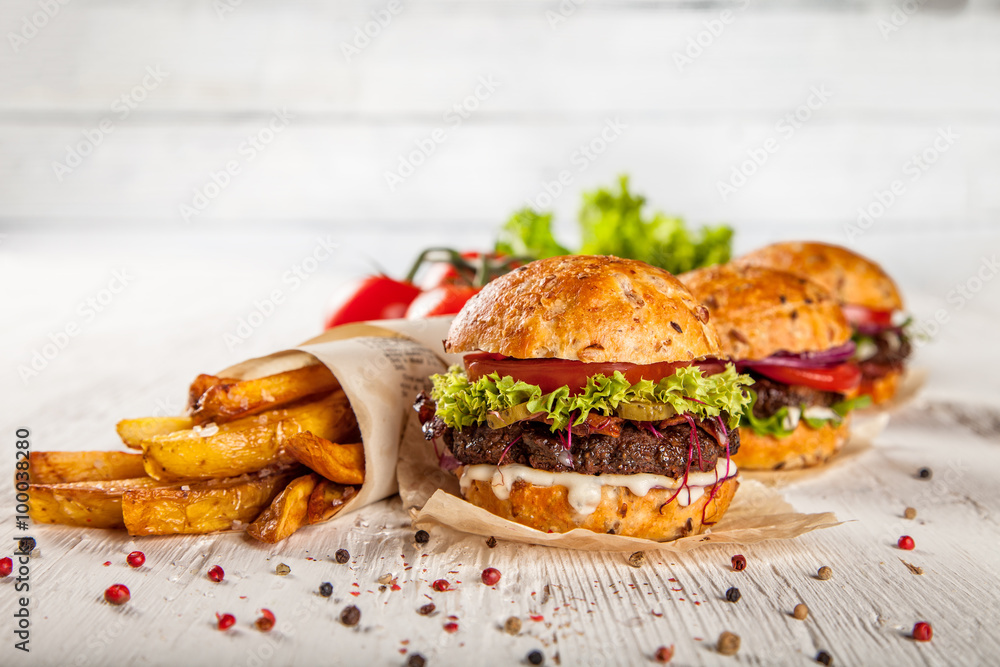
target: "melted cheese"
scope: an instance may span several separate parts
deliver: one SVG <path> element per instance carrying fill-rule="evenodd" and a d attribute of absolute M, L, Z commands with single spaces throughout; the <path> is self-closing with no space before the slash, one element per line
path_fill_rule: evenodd
<path fill-rule="evenodd" d="M 703 496 L 706 489 L 720 481 L 737 475 L 737 468 L 731 460 L 719 459 L 713 472 L 691 472 L 688 476 L 687 483 L 667 476 L 646 473 L 629 475 L 615 474 L 589 475 L 572 472 L 553 472 L 538 470 L 522 465 L 467 465 L 461 472 L 460 480 L 461 489 L 464 494 L 473 481 L 489 481 L 492 489 L 498 499 L 507 501 L 514 483 L 519 480 L 540 487 L 563 486 L 568 490 L 568 502 L 579 515 L 591 515 L 600 503 L 602 486 L 615 486 L 628 488 L 636 496 L 645 496 L 651 489 L 660 488 L 673 490 L 680 489 L 675 500 L 680 506 L 688 506 Z"/>

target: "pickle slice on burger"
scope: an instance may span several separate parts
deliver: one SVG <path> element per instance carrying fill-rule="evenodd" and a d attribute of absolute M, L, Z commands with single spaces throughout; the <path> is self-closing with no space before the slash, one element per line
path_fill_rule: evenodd
<path fill-rule="evenodd" d="M 857 397 L 862 375 L 854 359 L 855 351 L 851 329 L 837 301 L 819 285 L 800 275 L 766 268 L 732 264 L 696 270 L 679 277 L 708 309 L 718 330 L 725 355 L 735 360 L 739 371 L 750 374 L 755 383 L 746 390 L 752 403 L 740 422 L 741 449 L 734 459 L 743 469 L 762 470 L 802 468 L 824 463 L 840 449 L 848 437 L 849 412 L 870 402 L 868 397 Z"/>
<path fill-rule="evenodd" d="M 464 364 L 432 378 L 433 391 L 416 402 L 426 436 L 447 447 L 467 500 L 497 515 L 547 533 L 577 529 L 663 540 L 700 532 L 722 518 L 739 484 L 732 457 L 741 447 L 736 427 L 751 398 L 744 390 L 750 380 L 721 359 L 720 341 L 707 311 L 672 274 L 641 262 L 604 256 L 566 256 L 535 261 L 491 282 L 458 313 L 444 343 L 446 351 L 465 354 Z"/>
<path fill-rule="evenodd" d="M 749 253 L 736 261 L 741 264 L 761 266 L 798 273 L 821 285 L 840 303 L 853 331 L 852 338 L 856 344 L 855 358 L 861 371 L 862 377 L 859 394 L 870 395 L 874 404 L 884 403 L 895 395 L 912 346 L 904 324 L 900 324 L 904 308 L 902 297 L 894 281 L 878 264 L 842 246 L 816 242 L 784 242 L 770 245 Z"/>

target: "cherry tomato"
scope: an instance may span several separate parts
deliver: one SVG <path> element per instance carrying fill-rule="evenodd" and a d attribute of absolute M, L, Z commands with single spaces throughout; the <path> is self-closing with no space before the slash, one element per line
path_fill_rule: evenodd
<path fill-rule="evenodd" d="M 772 379 L 786 384 L 806 386 L 825 391 L 844 393 L 857 388 L 861 381 L 861 371 L 855 363 L 849 362 L 826 368 L 793 368 L 785 366 L 771 365 L 761 362 L 754 362 L 751 367 L 754 371 Z"/>
<path fill-rule="evenodd" d="M 406 313 L 408 307 L 420 293 L 420 289 L 410 283 L 393 279 L 386 276 L 378 275 L 364 278 L 344 286 L 334 298 L 332 308 L 325 325 L 326 329 L 347 323 L 374 320 L 402 318 Z"/>
<path fill-rule="evenodd" d="M 853 325 L 873 325 L 881 327 L 891 327 L 893 310 L 881 310 L 853 304 L 846 304 L 842 306 L 843 312 L 848 321 Z"/>
<path fill-rule="evenodd" d="M 579 361 L 558 359 L 516 359 L 488 353 L 473 353 L 465 356 L 464 361 L 468 377 L 473 381 L 493 372 L 539 386 L 544 394 L 566 385 L 573 392 L 583 390 L 589 377 L 598 374 L 610 376 L 619 370 L 633 385 L 643 378 L 656 382 L 675 373 L 678 368 L 696 364 L 707 374 L 722 372 L 725 367 L 724 362 L 714 360 L 674 362 L 663 362 L 647 365 L 614 362 L 602 363 L 587 363 Z"/>
<path fill-rule="evenodd" d="M 419 295 L 409 306 L 406 312 L 406 319 L 418 319 L 428 317 L 458 313 L 469 299 L 482 289 L 478 287 L 466 287 L 455 285 L 446 285 L 429 290 Z"/>
<path fill-rule="evenodd" d="M 475 270 L 460 273 L 453 262 L 440 261 L 431 263 L 420 283 L 421 288 L 428 291 L 438 287 L 453 285 L 471 285 L 475 278 Z M 481 252 L 472 251 L 460 252 L 462 258 L 475 267 L 482 256 Z"/>

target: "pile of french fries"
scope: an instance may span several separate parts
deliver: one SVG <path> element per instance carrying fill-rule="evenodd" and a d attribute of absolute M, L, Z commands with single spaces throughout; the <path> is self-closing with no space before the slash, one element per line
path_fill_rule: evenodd
<path fill-rule="evenodd" d="M 281 541 L 305 525 L 320 523 L 336 515 L 364 482 L 365 460 L 356 417 L 339 383 L 325 366 L 318 364 L 261 378 L 244 381 L 201 374 L 190 386 L 188 416 L 126 419 L 116 427 L 123 444 L 141 453 L 110 451 L 64 452 L 31 452 L 29 460 L 30 482 L 30 515 L 33 521 L 96 528 L 126 528 L 131 535 L 199 534 L 243 528 L 253 537 L 269 544 Z"/>

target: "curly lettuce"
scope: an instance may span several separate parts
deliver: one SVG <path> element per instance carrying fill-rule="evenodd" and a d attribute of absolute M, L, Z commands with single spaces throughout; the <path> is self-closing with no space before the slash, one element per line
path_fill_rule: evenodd
<path fill-rule="evenodd" d="M 754 390 L 747 390 L 750 395 L 748 407 L 741 417 L 740 426 L 750 428 L 759 435 L 769 435 L 780 439 L 789 436 L 802 420 L 811 428 L 818 429 L 826 425 L 839 426 L 845 416 L 854 410 L 866 407 L 871 404 L 871 396 L 863 395 L 841 401 L 829 407 L 833 416 L 810 416 L 808 406 L 804 405 L 793 408 L 785 405 L 772 415 L 765 418 L 758 417 L 752 412 L 758 398 Z"/>
<path fill-rule="evenodd" d="M 437 414 L 450 427 L 460 429 L 488 422 L 490 415 L 514 411 L 521 416 L 543 414 L 550 422 L 552 431 L 583 423 L 591 413 L 609 417 L 631 405 L 654 406 L 669 406 L 673 413 L 690 415 L 699 420 L 713 419 L 726 414 L 730 428 L 735 428 L 750 403 L 750 398 L 743 388 L 754 382 L 749 376 L 738 374 L 731 363 L 722 374 L 706 375 L 696 366 L 680 368 L 676 373 L 657 382 L 642 380 L 633 385 L 617 370 L 611 377 L 599 373 L 590 377 L 582 391 L 571 394 L 568 385 L 544 394 L 538 386 L 494 373 L 471 382 L 461 366 L 452 366 L 447 373 L 431 376 L 433 387 L 431 395 L 437 404 Z"/>

